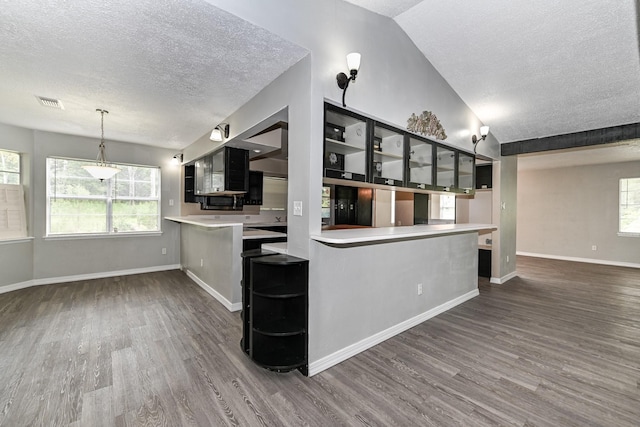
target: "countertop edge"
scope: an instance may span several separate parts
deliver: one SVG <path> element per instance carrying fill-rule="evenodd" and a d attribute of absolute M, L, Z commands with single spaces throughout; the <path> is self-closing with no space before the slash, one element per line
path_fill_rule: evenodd
<path fill-rule="evenodd" d="M 440 225 L 424 225 L 400 227 L 390 227 L 363 229 L 343 230 L 331 230 L 322 232 L 320 235 L 311 235 L 310 238 L 321 243 L 337 246 L 351 246 L 361 244 L 383 243 L 393 241 L 406 240 L 410 240 L 456 234 L 476 232 L 483 230 L 488 230 L 493 231 L 497 230 L 497 226 L 490 224 L 442 224 Z"/>
<path fill-rule="evenodd" d="M 164 219 L 167 220 L 184 224 L 194 225 L 203 227 L 212 228 L 221 227 L 242 226 L 245 225 L 241 222 L 226 222 L 218 220 L 211 220 L 205 221 L 194 219 L 190 219 L 187 217 L 181 217 L 165 216 Z"/>

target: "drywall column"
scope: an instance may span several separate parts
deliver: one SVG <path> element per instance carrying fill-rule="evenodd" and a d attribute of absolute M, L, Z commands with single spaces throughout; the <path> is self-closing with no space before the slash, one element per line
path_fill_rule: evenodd
<path fill-rule="evenodd" d="M 498 225 L 498 230 L 493 233 L 491 283 L 498 284 L 504 283 L 516 275 L 516 260 L 517 186 L 517 156 L 506 156 L 493 163 L 493 210 L 492 215 L 493 223 Z"/>

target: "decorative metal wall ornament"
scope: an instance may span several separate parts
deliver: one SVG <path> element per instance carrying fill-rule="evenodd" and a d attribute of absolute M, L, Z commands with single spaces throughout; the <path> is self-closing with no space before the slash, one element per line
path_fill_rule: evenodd
<path fill-rule="evenodd" d="M 419 115 L 414 114 L 413 112 L 407 121 L 407 130 L 427 136 L 431 136 L 444 141 L 447 137 L 445 130 L 436 115 L 429 111 L 424 111 Z"/>

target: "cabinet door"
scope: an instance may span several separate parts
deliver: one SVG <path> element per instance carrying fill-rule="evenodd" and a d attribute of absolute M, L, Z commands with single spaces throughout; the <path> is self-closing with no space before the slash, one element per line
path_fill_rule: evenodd
<path fill-rule="evenodd" d="M 367 174 L 367 143 L 368 125 L 367 120 L 356 115 L 326 104 L 325 115 L 324 167 L 324 177 L 365 182 Z"/>
<path fill-rule="evenodd" d="M 196 203 L 195 192 L 195 164 L 184 165 L 184 203 Z"/>
<path fill-rule="evenodd" d="M 408 188 L 428 189 L 432 188 L 434 184 L 433 180 L 434 164 L 434 146 L 431 142 L 413 137 L 409 137 L 409 153 Z"/>
<path fill-rule="evenodd" d="M 404 183 L 404 176 L 405 164 L 404 159 L 405 149 L 404 134 L 391 129 L 378 123 L 375 123 L 373 137 L 373 151 L 372 178 L 372 182 L 378 184 L 394 186 L 402 186 Z"/>
<path fill-rule="evenodd" d="M 205 176 L 204 157 L 195 161 L 195 195 L 201 195 L 205 194 L 205 184 L 204 180 Z"/>
<path fill-rule="evenodd" d="M 474 181 L 475 159 L 473 156 L 464 153 L 458 152 L 458 170 L 457 168 L 458 177 L 457 188 L 463 192 L 468 194 L 474 192 Z"/>
<path fill-rule="evenodd" d="M 436 158 L 436 185 L 439 190 L 449 191 L 455 188 L 455 181 L 456 175 L 455 171 L 456 167 L 456 152 L 452 149 L 447 148 L 439 145 L 436 150 L 437 153 Z"/>
<path fill-rule="evenodd" d="M 210 192 L 219 192 L 225 190 L 225 150 L 221 150 L 209 156 L 210 159 L 209 164 Z"/>
<path fill-rule="evenodd" d="M 224 173 L 225 185 L 224 187 L 225 191 L 230 191 L 249 192 L 249 152 L 243 149 L 228 147 L 224 149 L 225 158 Z"/>

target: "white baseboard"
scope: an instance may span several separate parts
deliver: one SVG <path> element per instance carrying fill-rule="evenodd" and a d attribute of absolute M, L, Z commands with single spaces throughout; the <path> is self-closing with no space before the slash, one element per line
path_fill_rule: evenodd
<path fill-rule="evenodd" d="M 518 272 L 514 271 L 502 277 L 497 278 L 495 277 L 491 277 L 490 279 L 490 283 L 495 284 L 503 284 L 515 277 L 516 277 Z"/>
<path fill-rule="evenodd" d="M 636 263 L 622 262 L 587 258 L 573 257 L 553 255 L 534 253 L 524 252 L 516 252 L 517 255 L 533 257 L 540 258 L 560 260 L 578 262 L 595 264 L 615 266 L 636 268 L 640 268 L 640 264 Z"/>
<path fill-rule="evenodd" d="M 418 315 L 389 328 L 335 352 L 309 364 L 309 376 L 315 375 L 386 340 L 407 330 L 454 307 L 479 295 L 478 288 L 469 292 Z"/>
<path fill-rule="evenodd" d="M 242 309 L 242 303 L 233 303 L 231 302 L 214 289 L 208 284 L 202 280 L 192 272 L 189 269 L 184 270 L 189 278 L 190 278 L 204 290 L 213 297 L 231 312 L 238 311 Z"/>
<path fill-rule="evenodd" d="M 34 286 L 33 280 L 28 280 L 30 281 L 26 281 L 18 283 L 0 286 L 0 294 L 5 293 L 11 292 L 17 290 L 23 289 Z"/>
<path fill-rule="evenodd" d="M 155 272 L 180 269 L 182 267 L 176 263 L 172 265 L 168 265 L 140 268 L 124 270 L 112 271 L 87 274 L 36 279 L 9 285 L 0 286 L 0 294 L 9 292 L 34 286 L 46 285 L 88 280 L 103 278 Z"/>

